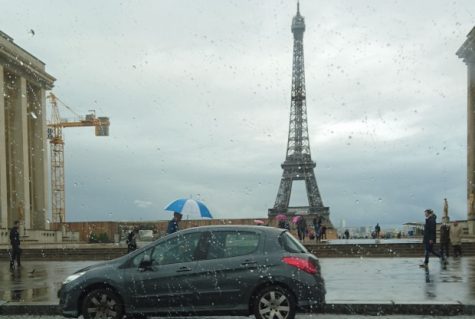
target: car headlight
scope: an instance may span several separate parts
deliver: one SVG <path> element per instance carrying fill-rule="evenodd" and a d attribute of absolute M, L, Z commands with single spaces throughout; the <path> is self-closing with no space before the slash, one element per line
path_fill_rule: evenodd
<path fill-rule="evenodd" d="M 69 276 L 64 280 L 62 284 L 63 284 L 63 285 L 71 282 L 75 280 L 85 274 L 85 272 L 80 272 Z"/>

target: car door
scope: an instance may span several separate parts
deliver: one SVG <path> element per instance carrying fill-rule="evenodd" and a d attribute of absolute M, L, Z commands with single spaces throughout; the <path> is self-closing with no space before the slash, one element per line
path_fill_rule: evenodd
<path fill-rule="evenodd" d="M 196 270 L 196 263 L 193 259 L 194 252 L 196 248 L 201 232 L 194 232 L 192 233 L 182 234 L 178 233 L 170 239 L 161 242 L 140 254 L 134 257 L 129 268 L 124 272 L 125 282 L 128 286 L 132 306 L 143 311 L 179 311 L 191 303 L 195 291 L 190 282 Z"/>
<path fill-rule="evenodd" d="M 230 308 L 238 309 L 247 306 L 242 303 L 248 303 L 244 299 L 249 289 L 252 289 L 259 280 L 259 265 L 263 263 L 265 257 L 260 252 L 263 241 L 264 234 L 257 231 L 249 231 L 218 230 L 208 232 L 202 236 L 199 246 L 203 246 L 201 242 L 207 241 L 206 254 L 206 258 L 197 261 L 195 277 L 192 279 L 197 293 L 195 304 L 199 307 Z"/>

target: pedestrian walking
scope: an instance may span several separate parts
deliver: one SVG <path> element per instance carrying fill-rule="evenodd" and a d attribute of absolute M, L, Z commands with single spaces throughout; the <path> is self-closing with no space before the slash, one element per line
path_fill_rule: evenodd
<path fill-rule="evenodd" d="M 349 231 L 347 228 L 344 233 L 344 235 L 345 239 L 349 239 L 350 235 Z"/>
<path fill-rule="evenodd" d="M 378 239 L 380 238 L 380 234 L 381 228 L 378 222 L 375 227 L 375 238 Z"/>
<path fill-rule="evenodd" d="M 9 236 L 10 240 L 11 247 L 10 256 L 10 269 L 13 270 L 14 268 L 15 261 L 16 261 L 17 267 L 20 268 L 21 266 L 20 257 L 21 253 L 20 242 L 20 236 L 19 229 L 20 223 L 19 221 L 15 221 L 13 227 L 11 228 Z"/>
<path fill-rule="evenodd" d="M 440 232 L 439 230 L 440 236 L 440 254 L 445 261 L 448 256 L 449 258 L 449 254 L 450 234 L 450 227 L 447 223 L 443 223 L 440 227 Z"/>
<path fill-rule="evenodd" d="M 302 241 L 305 239 L 307 231 L 307 224 L 305 218 L 302 217 L 298 219 L 297 224 L 297 231 L 299 239 Z"/>
<path fill-rule="evenodd" d="M 321 234 L 320 238 L 321 236 L 320 240 L 327 239 L 326 233 L 327 227 L 323 225 L 322 227 L 321 225 L 321 232 L 320 236 Z"/>
<path fill-rule="evenodd" d="M 419 266 L 427 269 L 429 261 L 429 254 L 431 253 L 436 256 L 440 258 L 441 256 L 432 249 L 436 241 L 436 216 L 431 209 L 426 209 L 424 213 L 425 213 L 425 221 L 423 241 L 424 247 L 424 254 L 425 256 L 424 263 Z"/>
<path fill-rule="evenodd" d="M 178 231 L 179 229 L 179 222 L 180 222 L 182 218 L 182 214 L 178 212 L 174 212 L 174 217 L 169 221 L 167 229 L 167 234 L 171 234 Z"/>
<path fill-rule="evenodd" d="M 138 227 L 134 227 L 134 229 L 128 234 L 127 241 L 128 253 L 129 253 L 137 249 L 137 243 L 138 231 L 139 233 Z"/>
<path fill-rule="evenodd" d="M 450 241 L 452 245 L 454 257 L 460 257 L 462 254 L 461 246 L 462 228 L 458 222 L 454 221 L 453 225 L 450 228 Z"/>

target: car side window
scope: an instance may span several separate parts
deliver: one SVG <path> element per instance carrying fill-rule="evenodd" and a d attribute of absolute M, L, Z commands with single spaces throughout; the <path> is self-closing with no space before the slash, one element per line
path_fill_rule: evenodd
<path fill-rule="evenodd" d="M 200 232 L 192 233 L 181 235 L 176 236 L 166 241 L 160 243 L 155 246 L 151 254 L 151 260 L 153 265 L 162 265 L 180 263 L 193 261 L 195 259 L 193 257 L 200 237 L 202 233 Z"/>
<path fill-rule="evenodd" d="M 131 259 L 131 264 L 128 264 L 133 266 L 135 267 L 138 267 L 144 258 L 145 255 L 150 255 L 153 248 L 150 248 L 133 257 L 132 261 Z"/>
<path fill-rule="evenodd" d="M 237 231 L 224 231 L 220 232 L 214 232 L 210 233 L 207 259 L 227 258 L 245 255 L 255 252 L 259 246 L 260 240 L 260 236 L 258 233 L 245 231 L 241 232 Z"/>
<path fill-rule="evenodd" d="M 304 253 L 308 252 L 306 248 L 294 237 L 288 232 L 284 232 L 280 235 L 279 240 L 279 242 L 282 247 L 287 251 L 293 253 Z"/>

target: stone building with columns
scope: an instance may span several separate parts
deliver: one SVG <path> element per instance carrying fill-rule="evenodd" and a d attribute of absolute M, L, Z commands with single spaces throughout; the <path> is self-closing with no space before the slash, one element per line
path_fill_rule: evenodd
<path fill-rule="evenodd" d="M 51 90 L 56 79 L 46 72 L 44 63 L 14 43 L 12 38 L 0 31 L 0 231 L 10 228 L 15 220 L 20 220 L 22 235 L 34 230 L 45 230 L 49 227 L 46 222 L 47 218 L 49 189 L 48 174 L 46 103 L 45 90 Z"/>
<path fill-rule="evenodd" d="M 456 53 L 459 58 L 463 59 L 467 66 L 467 223 L 470 236 L 471 235 L 475 235 L 475 26 L 469 33 L 466 40 Z"/>

